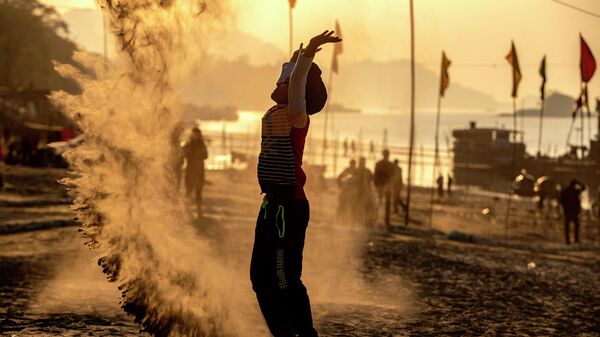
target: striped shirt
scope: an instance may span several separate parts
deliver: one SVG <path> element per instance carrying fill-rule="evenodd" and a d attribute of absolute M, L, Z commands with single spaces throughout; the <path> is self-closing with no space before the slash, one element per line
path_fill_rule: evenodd
<path fill-rule="evenodd" d="M 277 105 L 268 110 L 262 119 L 262 134 L 261 151 L 258 162 L 258 179 L 263 193 L 276 193 L 280 195 L 292 195 L 296 198 L 302 199 L 306 198 L 303 188 L 307 178 L 301 167 L 306 136 L 308 131 L 308 123 L 302 128 L 294 127 L 288 115 L 288 105 Z"/>

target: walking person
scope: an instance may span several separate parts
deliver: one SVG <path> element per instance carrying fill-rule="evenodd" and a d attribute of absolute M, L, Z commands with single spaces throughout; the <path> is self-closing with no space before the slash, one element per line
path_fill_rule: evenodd
<path fill-rule="evenodd" d="M 193 127 L 189 140 L 184 146 L 183 151 L 183 155 L 185 158 L 186 164 L 185 179 L 187 200 L 193 200 L 196 210 L 196 218 L 202 218 L 202 194 L 205 181 L 205 173 L 204 162 L 208 157 L 208 153 L 201 131 L 198 127 Z"/>
<path fill-rule="evenodd" d="M 310 116 L 322 110 L 326 102 L 327 94 L 325 86 L 321 78 L 321 70 L 312 60 L 323 44 L 341 42 L 340 38 L 333 36 L 333 31 L 327 31 L 312 38 L 306 49 L 297 50 L 290 62 L 283 64 L 281 75 L 271 97 L 277 104 L 267 111 L 262 120 L 262 136 L 261 149 L 258 161 L 258 180 L 262 191 L 265 195 L 257 220 L 250 270 L 250 278 L 261 310 L 271 334 L 276 337 L 290 337 L 295 336 L 308 337 L 319 336 L 313 326 L 311 308 L 307 291 L 301 280 L 303 250 L 306 231 L 310 217 L 309 204 L 304 191 L 306 176 L 301 166 L 306 138 L 310 123 Z"/>
<path fill-rule="evenodd" d="M 570 224 L 574 223 L 574 242 L 579 244 L 579 230 L 580 226 L 579 219 L 579 214 L 581 210 L 581 204 L 580 195 L 585 190 L 585 186 L 578 180 L 574 179 L 570 181 L 569 186 L 562 191 L 560 195 L 560 201 L 563 208 L 565 233 L 565 241 L 568 246 L 570 243 Z"/>
<path fill-rule="evenodd" d="M 438 197 L 441 198 L 445 197 L 444 196 L 444 180 L 443 175 L 440 174 L 436 180 Z"/>
<path fill-rule="evenodd" d="M 374 182 L 379 198 L 381 204 L 382 200 L 384 203 L 384 222 L 386 226 L 390 226 L 391 187 L 391 182 L 394 171 L 393 164 L 389 160 L 390 151 L 385 148 L 382 152 L 383 158 L 376 163 L 374 174 Z"/>
<path fill-rule="evenodd" d="M 447 191 L 449 199 L 451 197 L 452 197 L 453 178 L 450 174 L 449 174 L 447 176 Z"/>
<path fill-rule="evenodd" d="M 395 159 L 393 162 L 393 172 L 391 185 L 392 189 L 392 196 L 393 212 L 397 214 L 399 213 L 399 207 L 400 205 L 404 211 L 405 206 L 402 200 L 401 196 L 403 188 L 403 174 L 402 169 L 399 165 L 399 160 Z"/>

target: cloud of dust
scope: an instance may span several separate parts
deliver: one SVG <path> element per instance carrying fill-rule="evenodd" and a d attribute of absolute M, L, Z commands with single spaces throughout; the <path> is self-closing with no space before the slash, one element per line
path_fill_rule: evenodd
<path fill-rule="evenodd" d="M 344 201 L 324 196 L 323 192 L 313 191 L 309 188 L 307 193 L 314 196 L 311 201 L 313 215 L 307 233 L 303 276 L 313 303 L 317 305 L 327 305 L 342 306 L 346 309 L 352 306 L 379 307 L 397 311 L 404 311 L 408 309 L 412 300 L 410 288 L 399 275 L 394 274 L 388 270 L 371 269 L 368 265 L 368 250 L 376 249 L 375 245 L 382 243 L 376 238 L 386 233 L 382 223 L 368 225 L 364 220 L 369 217 L 361 211 L 356 211 L 349 215 L 335 211 L 339 203 Z M 340 194 L 345 192 L 337 190 Z"/>
<path fill-rule="evenodd" d="M 32 312 L 49 313 L 56 313 L 99 314 L 113 316 L 120 314 L 114 311 L 119 297 L 118 290 L 107 283 L 101 272 L 94 263 L 97 258 L 94 252 L 80 245 L 76 250 L 71 250 L 63 257 L 61 263 L 55 268 L 52 280 L 45 285 L 35 301 L 28 310 Z"/>
<path fill-rule="evenodd" d="M 100 58 L 80 53 L 75 57 L 93 71 L 93 76 L 85 75 L 66 65 L 58 65 L 57 70 L 65 76 L 75 79 L 83 90 L 78 96 L 56 91 L 52 97 L 78 125 L 85 135 L 85 143 L 65 154 L 73 170 L 73 177 L 65 180 L 75 198 L 73 206 L 88 244 L 101 253 L 100 263 L 109 280 L 119 284 L 124 309 L 135 316 L 145 329 L 157 336 L 244 336 L 248 331 L 242 305 L 238 305 L 241 297 L 233 283 L 236 279 L 211 252 L 208 241 L 199 235 L 193 227 L 184 203 L 174 184 L 177 142 L 182 111 L 179 97 L 173 90 L 198 63 L 208 42 L 206 36 L 209 31 L 231 17 L 231 9 L 225 0 L 97 0 L 108 20 L 122 51 L 118 59 L 108 65 Z"/>

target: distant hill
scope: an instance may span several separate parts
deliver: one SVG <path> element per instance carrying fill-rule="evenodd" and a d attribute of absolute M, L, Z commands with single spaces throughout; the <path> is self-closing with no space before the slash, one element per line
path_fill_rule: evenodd
<path fill-rule="evenodd" d="M 358 63 L 342 65 L 339 76 L 334 77 L 336 101 L 340 101 L 349 106 L 366 107 L 394 108 L 404 110 L 409 109 L 410 99 L 410 64 L 408 60 L 398 60 L 389 62 L 383 62 L 365 61 Z M 456 83 L 451 83 L 444 98 L 444 108 L 457 109 L 479 109 L 483 111 L 496 108 L 500 105 L 492 96 Z M 416 104 L 417 108 L 434 110 L 436 106 L 439 83 L 439 76 L 422 65 L 416 64 Z"/>
<path fill-rule="evenodd" d="M 247 58 L 242 57 L 232 62 L 214 58 L 208 60 L 190 76 L 189 80 L 182 85 L 180 89 L 184 98 L 194 104 L 234 105 L 243 110 L 263 110 L 271 105 L 270 96 L 281 67 L 280 63 L 257 66 L 252 65 Z M 365 61 L 358 63 L 344 65 L 339 74 L 334 77 L 332 100 L 341 104 L 361 109 L 370 108 L 391 109 L 405 111 L 409 108 L 410 98 L 410 82 L 409 63 L 403 60 L 390 62 Z M 448 90 L 444 102 L 444 107 L 457 110 L 462 109 L 480 109 L 484 111 L 498 108 L 498 103 L 492 96 L 454 83 Z M 439 82 L 438 76 L 422 66 L 417 66 L 417 108 L 434 110 L 436 105 Z M 323 79 L 328 80 L 328 70 L 324 69 Z"/>
<path fill-rule="evenodd" d="M 546 98 L 544 108 L 544 117 L 570 117 L 572 113 L 575 106 L 575 98 L 558 92 L 554 92 Z M 521 113 L 525 116 L 529 116 L 538 117 L 540 114 L 540 108 L 534 109 L 529 109 L 519 110 L 518 113 L 521 114 Z M 501 113 L 500 116 L 512 116 L 512 112 L 508 112 L 506 113 Z M 594 107 L 591 103 L 590 109 L 594 109 Z"/>

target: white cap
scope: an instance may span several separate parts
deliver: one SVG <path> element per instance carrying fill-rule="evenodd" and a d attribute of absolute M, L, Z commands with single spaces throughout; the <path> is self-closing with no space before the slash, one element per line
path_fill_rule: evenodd
<path fill-rule="evenodd" d="M 282 69 L 281 74 L 276 84 L 280 84 L 286 82 L 290 77 L 294 69 L 296 63 L 294 62 L 287 62 L 282 65 Z"/>

